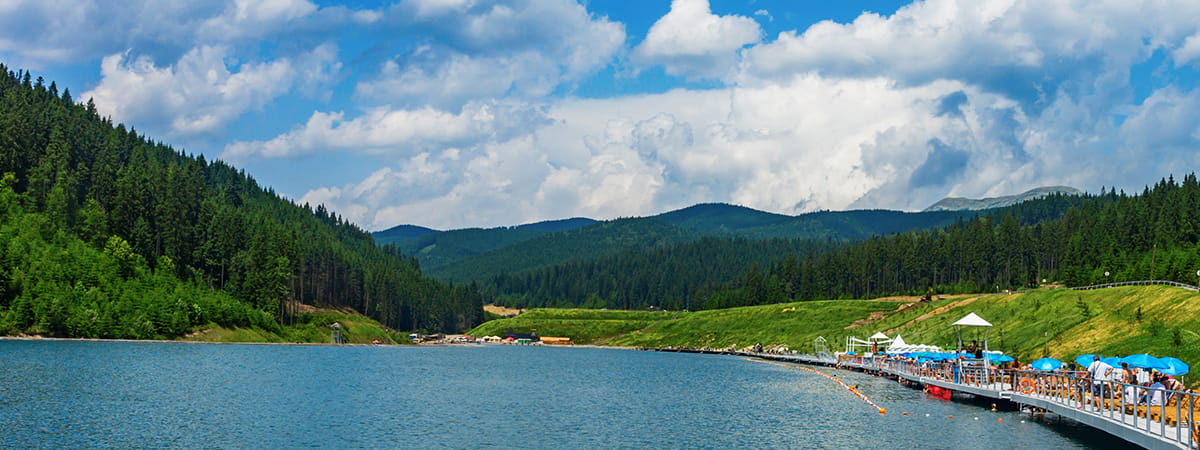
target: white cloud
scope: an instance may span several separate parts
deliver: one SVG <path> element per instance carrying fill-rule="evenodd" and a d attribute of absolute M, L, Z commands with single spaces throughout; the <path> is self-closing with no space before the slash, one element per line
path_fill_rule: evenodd
<path fill-rule="evenodd" d="M 355 11 L 341 6 L 319 8 L 307 0 L 238 0 L 191 2 L 132 0 L 115 3 L 103 0 L 7 0 L 0 3 L 0 53 L 9 65 L 34 68 L 58 64 L 77 64 L 132 49 L 158 64 L 176 60 L 189 51 L 201 46 L 222 46 L 231 48 L 252 47 L 256 40 L 287 36 L 290 41 L 303 41 L 308 49 L 332 37 L 339 27 L 373 23 L 380 18 L 380 12 L 368 10 Z"/>
<path fill-rule="evenodd" d="M 880 136 L 891 130 L 904 130 L 910 140 L 924 143 L 959 119 L 938 116 L 939 98 L 962 89 L 962 84 L 947 82 L 920 88 L 898 88 L 885 80 L 829 80 L 807 75 L 785 85 L 729 91 L 674 91 L 663 94 L 600 100 L 575 100 L 559 103 L 546 113 L 551 120 L 506 138 L 490 138 L 469 148 L 456 145 L 453 160 L 437 152 L 437 142 L 385 173 L 391 183 L 380 183 L 378 175 L 351 185 L 313 190 L 305 199 L 323 201 L 348 211 L 373 211 L 358 222 L 375 229 L 406 222 L 448 228 L 516 223 L 574 216 L 600 217 L 642 215 L 703 201 L 728 201 L 768 210 L 795 213 L 819 208 L 843 208 L 899 172 L 916 170 L 929 150 L 919 146 L 899 148 L 884 144 Z"/>
<path fill-rule="evenodd" d="M 1173 57 L 1177 65 L 1186 65 L 1194 63 L 1200 60 L 1200 33 L 1189 36 L 1182 45 L 1173 52 Z"/>
<path fill-rule="evenodd" d="M 96 0 L 7 0 L 0 7 L 0 55 L 8 55 L 6 63 L 29 67 L 39 67 L 61 63 L 75 63 L 107 55 L 130 48 L 146 48 L 147 53 L 177 55 L 192 47 L 192 31 L 202 19 L 219 12 L 222 5 L 208 2 L 166 2 L 139 0 L 124 2 L 119 6 Z"/>
<path fill-rule="evenodd" d="M 226 62 L 228 48 L 205 46 L 188 52 L 172 65 L 159 67 L 146 57 L 134 57 L 128 54 L 116 54 L 105 57 L 101 65 L 102 80 L 95 88 L 83 94 L 81 98 L 93 97 L 100 113 L 113 116 L 115 121 L 131 122 L 154 129 L 163 130 L 170 136 L 195 136 L 221 132 L 226 124 L 248 111 L 259 108 L 295 87 L 312 86 L 323 82 L 339 69 L 334 46 L 322 46 L 295 58 L 283 58 L 268 62 L 235 64 L 236 72 L 232 72 Z"/>
<path fill-rule="evenodd" d="M 330 39 L 347 27 L 355 27 L 374 24 L 382 18 L 382 12 L 373 10 L 352 10 L 343 6 L 320 7 L 308 0 L 232 0 L 227 2 L 222 13 L 208 18 L 199 24 L 196 31 L 197 41 L 224 43 L 247 42 L 266 38 L 309 41 Z"/>
<path fill-rule="evenodd" d="M 527 134 L 546 120 L 539 109 L 518 104 L 489 102 L 467 104 L 456 114 L 429 107 L 411 110 L 395 110 L 385 107 L 376 108 L 347 121 L 342 112 L 331 113 L 315 112 L 305 125 L 267 141 L 236 142 L 227 146 L 222 157 L 234 160 L 243 160 L 251 157 L 272 158 L 296 157 L 319 152 L 341 152 L 346 151 L 375 154 L 413 155 L 419 153 L 450 148 L 474 146 L 486 142 L 504 141 L 516 136 Z"/>
<path fill-rule="evenodd" d="M 430 105 L 441 108 L 454 109 L 476 99 L 510 95 L 522 98 L 540 98 L 550 93 L 560 81 L 562 75 L 560 67 L 555 61 L 535 52 L 525 52 L 503 57 L 474 57 L 458 54 L 428 65 L 409 65 L 402 67 L 394 61 L 387 61 L 378 78 L 360 83 L 356 89 L 357 97 L 377 102 L 381 99 L 401 99 L 403 103 Z"/>
<path fill-rule="evenodd" d="M 599 218 L 650 214 L 703 201 L 726 201 L 783 213 L 851 207 L 921 209 L 945 195 L 982 196 L 1009 194 L 1040 185 L 1067 184 L 1094 190 L 1100 185 L 1136 186 L 1169 173 L 1181 174 L 1199 165 L 1200 134 L 1193 119 L 1200 113 L 1200 91 L 1176 82 L 1172 69 L 1200 62 L 1200 3 L 1189 1 L 1066 0 L 1062 2 L 929 0 L 905 6 L 889 17 L 866 13 L 850 23 L 823 22 L 762 41 L 758 21 L 772 20 L 765 10 L 748 17 L 715 15 L 704 0 L 676 1 L 634 50 L 626 48 L 625 27 L 570 0 L 409 0 L 379 11 L 317 6 L 310 0 L 232 1 L 214 4 L 132 2 L 122 9 L 90 2 L 0 2 L 0 57 L 47 63 L 103 58 L 100 83 L 91 91 L 103 113 L 170 136 L 209 139 L 249 111 L 273 107 L 293 91 L 321 97 L 334 82 L 353 89 L 362 109 L 339 102 L 302 112 L 307 121 L 286 132 L 226 144 L 224 158 L 271 164 L 328 152 L 328 160 L 354 153 L 379 165 L 360 181 L 299 188 L 305 202 L 324 203 L 370 229 L 409 222 L 446 228 L 508 224 L 581 215 Z M 661 65 L 669 74 L 727 84 L 605 99 L 562 98 L 615 60 L 614 73 Z M 343 78 L 334 46 L 318 47 L 344 33 L 372 41 L 370 49 L 355 48 L 354 67 L 371 67 Z M 1133 88 L 1131 77 L 1154 71 L 1151 92 Z"/>
<path fill-rule="evenodd" d="M 317 6 L 307 0 L 233 0 L 221 15 L 205 20 L 199 27 L 199 34 L 221 40 L 227 40 L 233 37 L 261 36 L 270 33 L 278 28 L 291 24 L 317 11 Z"/>
<path fill-rule="evenodd" d="M 1195 90 L 1184 92 L 1175 87 L 1168 87 L 1157 91 L 1136 108 L 1119 129 L 1120 144 L 1117 160 L 1128 167 L 1141 167 L 1151 176 L 1164 177 L 1173 173 L 1179 179 L 1186 173 L 1194 172 L 1200 163 L 1200 125 L 1195 118 L 1200 112 L 1200 91 Z M 1128 182 L 1152 184 L 1152 180 L 1139 178 Z"/>
<path fill-rule="evenodd" d="M 404 2 L 389 11 L 391 26 L 398 32 L 415 34 L 421 44 L 398 54 L 382 65 L 380 73 L 357 84 L 356 96 L 365 102 L 411 106 L 433 105 L 445 109 L 456 109 L 471 99 L 514 97 L 535 100 L 562 86 L 577 82 L 611 63 L 626 39 L 623 25 L 603 17 L 594 17 L 580 4 L 567 0 L 516 0 L 488 2 L 424 0 Z"/>
<path fill-rule="evenodd" d="M 941 79 L 955 79 L 1001 93 L 1028 104 L 1049 105 L 1060 84 L 1076 82 L 1087 83 L 1089 78 L 1128 75 L 1129 66 L 1148 57 L 1155 48 L 1173 49 L 1197 29 L 1193 17 L 1200 12 L 1200 4 L 1193 2 L 1144 3 L 1116 1 L 1084 1 L 1048 2 L 1012 0 L 979 3 L 954 0 L 929 0 L 904 6 L 888 18 L 867 12 L 848 24 L 821 22 L 800 33 L 793 31 L 780 33 L 775 40 L 745 51 L 739 81 L 749 83 L 789 77 L 798 72 L 810 72 L 829 77 L 870 77 L 885 76 L 907 85 L 918 85 Z"/>
<path fill-rule="evenodd" d="M 633 52 L 634 60 L 643 65 L 662 65 L 669 74 L 685 76 L 691 78 L 721 78 L 736 64 L 738 50 L 747 45 L 759 42 L 762 32 L 757 22 L 750 18 L 742 16 L 719 16 L 712 14 L 708 0 L 673 0 L 670 11 L 651 27 L 645 39 Z"/>

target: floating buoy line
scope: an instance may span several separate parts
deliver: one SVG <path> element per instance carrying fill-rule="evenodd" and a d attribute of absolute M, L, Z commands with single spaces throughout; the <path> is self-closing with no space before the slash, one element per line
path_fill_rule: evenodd
<path fill-rule="evenodd" d="M 858 390 L 856 387 L 848 385 L 839 379 L 823 372 L 804 366 L 791 365 L 757 359 L 747 358 L 748 360 L 766 363 L 782 367 L 795 368 L 808 371 L 815 374 L 822 376 L 840 385 L 845 388 L 860 399 L 877 410 L 881 414 L 886 414 L 886 410 L 873 402 Z"/>

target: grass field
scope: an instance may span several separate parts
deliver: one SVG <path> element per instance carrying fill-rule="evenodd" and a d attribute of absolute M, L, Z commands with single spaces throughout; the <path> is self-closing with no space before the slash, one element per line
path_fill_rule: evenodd
<path fill-rule="evenodd" d="M 814 338 L 825 337 L 831 350 L 841 350 L 845 336 L 864 338 L 878 332 L 902 335 L 907 342 L 931 344 L 947 347 L 956 345 L 957 337 L 953 323 L 972 311 L 993 324 L 986 336 L 992 349 L 1004 351 L 1024 362 L 1048 355 L 1068 362 L 1080 354 L 1099 353 L 1108 356 L 1141 353 L 1177 357 L 1191 364 L 1200 363 L 1200 295 L 1183 289 L 1161 286 L 1136 286 L 1084 291 L 1049 289 L 1020 294 L 960 297 L 929 302 L 855 300 L 806 302 L 693 312 L 594 311 L 536 309 L 512 318 L 490 321 L 469 332 L 472 336 L 503 335 L 510 327 L 517 332 L 536 330 L 539 335 L 571 337 L 576 343 L 652 347 L 677 346 L 727 348 L 741 348 L 760 343 L 764 345 L 784 345 L 803 352 L 812 352 Z M 982 338 L 981 329 L 964 329 L 965 339 Z"/>
<path fill-rule="evenodd" d="M 187 341 L 220 342 L 331 343 L 331 325 L 335 322 L 342 324 L 342 334 L 346 344 L 369 344 L 376 340 L 386 344 L 407 344 L 411 343 L 406 334 L 387 329 L 374 320 L 355 313 L 326 310 L 317 310 L 313 312 L 300 314 L 297 318 L 296 324 L 283 327 L 283 333 L 279 334 L 259 329 L 231 329 L 215 326 L 204 327 L 180 339 Z"/>

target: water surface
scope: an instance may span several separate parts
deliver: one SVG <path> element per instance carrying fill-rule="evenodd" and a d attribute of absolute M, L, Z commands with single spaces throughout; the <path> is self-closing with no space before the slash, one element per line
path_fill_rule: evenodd
<path fill-rule="evenodd" d="M 937 400 L 896 382 L 848 371 L 817 368 L 858 386 L 871 400 L 890 411 L 883 415 L 833 382 L 806 371 L 734 357 L 586 348 L 554 348 L 498 345 L 454 347 L 346 347 L 0 340 L 0 447 L 356 448 L 1083 448 L 1122 444 L 1105 434 L 1077 425 L 1040 423 L 1016 412 L 993 412 L 975 405 Z"/>

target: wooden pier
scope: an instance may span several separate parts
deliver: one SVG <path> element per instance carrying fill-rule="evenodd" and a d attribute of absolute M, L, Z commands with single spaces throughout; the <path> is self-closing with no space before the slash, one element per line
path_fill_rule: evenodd
<path fill-rule="evenodd" d="M 1142 447 L 1153 449 L 1195 449 L 1200 442 L 1200 429 L 1195 422 L 1200 416 L 1200 399 L 1195 393 L 1163 392 L 1171 400 L 1162 405 L 1150 405 L 1139 400 L 1136 394 L 1130 402 L 1112 394 L 1130 387 L 1119 383 L 1111 383 L 1111 388 L 1097 396 L 1090 395 L 1090 382 L 1071 373 L 1054 372 L 1001 370 L 963 365 L 953 372 L 946 367 L 932 367 L 905 360 L 859 357 L 836 359 L 830 356 L 759 353 L 711 349 L 680 349 L 646 349 L 648 350 L 745 356 L 777 361 L 845 368 L 926 385 L 936 386 L 959 393 L 1014 403 L 1040 409 L 1098 429 Z M 1144 392 L 1148 389 L 1138 386 L 1133 392 Z"/>

